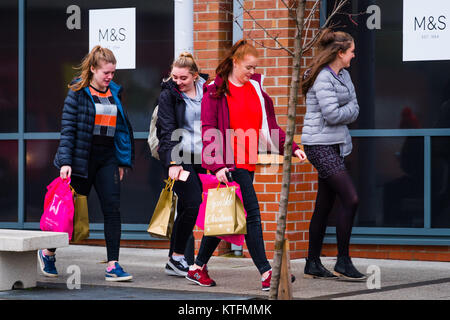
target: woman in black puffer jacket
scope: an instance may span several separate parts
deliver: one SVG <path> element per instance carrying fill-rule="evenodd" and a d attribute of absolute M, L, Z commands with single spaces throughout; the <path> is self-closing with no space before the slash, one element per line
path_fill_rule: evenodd
<path fill-rule="evenodd" d="M 112 81 L 116 67 L 116 60 L 113 53 L 108 49 L 97 46 L 83 60 L 80 67 L 81 73 L 79 77 L 69 85 L 69 92 L 65 100 L 62 114 L 60 143 L 54 161 L 55 166 L 59 169 L 61 178 L 65 179 L 70 178 L 72 186 L 78 194 L 89 195 L 92 186 L 94 186 L 99 197 L 104 217 L 104 229 L 107 251 L 108 264 L 105 273 L 105 281 L 120 281 L 131 280 L 132 276 L 124 271 L 118 262 L 119 255 L 121 231 L 120 204 L 120 184 L 126 167 L 131 168 L 134 160 L 134 146 L 133 131 L 121 102 L 121 87 Z M 58 274 L 55 265 L 55 249 L 48 249 L 37 252 L 42 272 L 47 276 L 54 277 Z"/>
<path fill-rule="evenodd" d="M 169 260 L 164 271 L 170 275 L 186 276 L 189 269 L 188 262 L 193 263 L 193 256 L 190 262 L 189 257 L 184 255 L 185 251 L 190 255 L 194 256 L 187 248 L 187 243 L 193 242 L 192 233 L 202 199 L 202 185 L 198 174 L 207 172 L 201 166 L 201 160 L 202 144 L 200 118 L 201 110 L 201 102 L 203 95 L 203 85 L 209 76 L 200 73 L 191 53 L 183 53 L 173 62 L 170 79 L 163 81 L 158 103 L 158 118 L 156 123 L 157 135 L 159 140 L 158 151 L 159 157 L 165 168 L 169 177 L 174 180 L 179 180 L 183 173 L 189 172 L 188 178 L 184 181 L 175 181 L 174 190 L 178 196 L 177 217 L 173 227 L 169 253 Z"/>

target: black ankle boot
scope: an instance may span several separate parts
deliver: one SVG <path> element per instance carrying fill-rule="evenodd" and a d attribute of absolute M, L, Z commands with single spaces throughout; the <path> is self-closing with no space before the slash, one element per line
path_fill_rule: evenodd
<path fill-rule="evenodd" d="M 304 270 L 304 277 L 307 278 L 333 279 L 337 279 L 337 276 L 332 273 L 323 266 L 320 260 L 320 258 L 306 258 L 306 262 Z"/>
<path fill-rule="evenodd" d="M 354 266 L 349 256 L 339 256 L 338 255 L 336 264 L 334 268 L 334 274 L 336 275 L 341 279 L 345 280 L 360 281 L 364 281 L 367 277 L 367 276 L 359 272 Z"/>

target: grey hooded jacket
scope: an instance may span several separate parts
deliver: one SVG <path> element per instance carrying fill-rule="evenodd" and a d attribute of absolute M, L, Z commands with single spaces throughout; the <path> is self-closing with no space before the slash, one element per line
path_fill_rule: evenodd
<path fill-rule="evenodd" d="M 347 125 L 355 121 L 359 114 L 359 107 L 357 102 L 355 90 L 348 71 L 343 68 L 337 76 L 329 67 L 324 67 L 318 75 L 313 85 L 308 91 L 306 95 L 306 111 L 301 139 L 302 145 L 330 145 L 339 144 L 340 148 L 340 155 L 344 157 L 350 154 L 352 150 L 352 142 Z"/>

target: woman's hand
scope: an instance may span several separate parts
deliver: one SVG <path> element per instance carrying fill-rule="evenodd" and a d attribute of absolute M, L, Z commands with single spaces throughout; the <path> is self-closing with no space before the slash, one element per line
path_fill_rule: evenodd
<path fill-rule="evenodd" d="M 65 165 L 61 167 L 60 172 L 60 177 L 63 179 L 70 178 L 71 176 L 72 171 L 71 166 Z"/>
<path fill-rule="evenodd" d="M 299 158 L 300 162 L 305 162 L 307 158 L 306 155 L 303 150 L 299 149 L 297 149 L 294 154 Z"/>
<path fill-rule="evenodd" d="M 221 169 L 216 173 L 216 177 L 219 182 L 223 183 L 227 183 L 229 182 L 227 178 L 226 173 L 227 172 L 230 170 L 226 167 Z"/>
<path fill-rule="evenodd" d="M 183 167 L 179 165 L 177 165 L 169 167 L 169 172 L 168 174 L 171 179 L 175 181 L 177 181 L 179 178 L 180 173 L 183 169 Z"/>
<path fill-rule="evenodd" d="M 119 167 L 119 177 L 121 182 L 123 179 L 124 174 L 125 170 L 125 168 L 123 167 Z"/>

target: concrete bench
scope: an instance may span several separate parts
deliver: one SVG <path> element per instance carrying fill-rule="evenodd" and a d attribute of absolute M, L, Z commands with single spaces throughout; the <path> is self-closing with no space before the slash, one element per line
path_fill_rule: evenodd
<path fill-rule="evenodd" d="M 37 250 L 41 249 L 65 247 L 69 245 L 68 233 L 20 230 L 6 229 L 0 229 L 0 291 L 11 290 L 15 288 L 30 288 L 36 286 L 37 272 Z"/>

